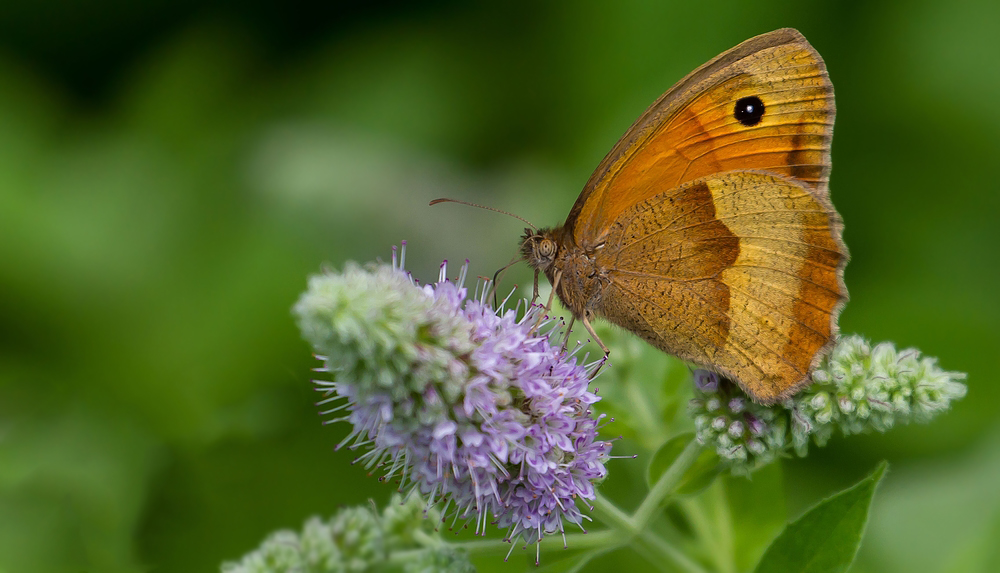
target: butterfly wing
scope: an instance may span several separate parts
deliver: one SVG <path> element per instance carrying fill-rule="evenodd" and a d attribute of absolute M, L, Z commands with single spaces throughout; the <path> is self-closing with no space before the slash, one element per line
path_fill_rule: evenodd
<path fill-rule="evenodd" d="M 772 403 L 792 394 L 807 382 L 809 373 L 830 346 L 837 331 L 837 316 L 847 297 L 842 277 L 848 253 L 841 239 L 842 223 L 829 201 L 795 179 L 761 171 L 732 171 L 703 177 L 634 204 L 621 214 L 610 227 L 604 247 L 597 251 L 597 266 L 607 269 L 606 283 L 596 311 L 607 319 L 634 332 L 664 351 L 718 371 L 736 381 L 761 403 Z"/>
<path fill-rule="evenodd" d="M 833 92 L 822 58 L 796 29 L 782 29 L 747 40 L 692 72 L 652 104 L 624 135 L 594 172 L 570 213 L 564 228 L 577 244 L 584 247 L 600 244 L 612 223 L 629 207 L 660 192 L 707 175 L 732 170 L 764 170 L 797 179 L 824 198 L 828 197 L 827 184 L 830 162 L 830 146 L 835 111 Z M 757 123 L 745 126 L 733 112 L 743 98 L 759 98 L 764 112 Z"/>

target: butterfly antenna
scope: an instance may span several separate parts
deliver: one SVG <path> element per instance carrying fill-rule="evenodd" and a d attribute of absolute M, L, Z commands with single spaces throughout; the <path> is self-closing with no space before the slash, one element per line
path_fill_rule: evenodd
<path fill-rule="evenodd" d="M 519 216 L 509 212 L 496 208 L 459 200 L 447 198 L 441 198 L 430 201 L 429 205 L 433 206 L 434 205 L 445 202 L 451 202 L 484 209 L 507 215 L 517 219 L 525 223 L 534 230 L 537 231 L 537 227 L 525 219 Z"/>

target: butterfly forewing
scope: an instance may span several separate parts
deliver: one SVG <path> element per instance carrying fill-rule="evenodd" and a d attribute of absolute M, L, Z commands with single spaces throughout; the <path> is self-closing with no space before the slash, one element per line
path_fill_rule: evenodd
<path fill-rule="evenodd" d="M 710 174 L 733 170 L 761 169 L 798 179 L 825 196 L 834 113 L 833 89 L 820 55 L 795 30 L 779 30 L 745 42 L 691 74 L 654 103 L 622 138 L 591 178 L 570 214 L 566 224 L 578 245 L 598 244 L 617 217 L 629 206 L 668 189 Z M 735 111 L 738 102 L 757 97 L 764 112 L 755 122 L 741 122 Z"/>

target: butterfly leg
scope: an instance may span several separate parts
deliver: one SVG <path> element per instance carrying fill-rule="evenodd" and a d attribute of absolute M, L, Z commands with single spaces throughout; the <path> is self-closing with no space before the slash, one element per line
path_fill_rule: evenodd
<path fill-rule="evenodd" d="M 561 351 L 565 352 L 568 346 L 568 342 L 570 338 L 571 333 L 576 320 L 576 316 L 572 316 L 568 325 L 562 346 Z"/>
<path fill-rule="evenodd" d="M 594 330 L 589 320 L 589 316 L 594 316 L 590 310 L 584 312 L 581 319 L 585 327 L 594 340 L 600 347 L 603 351 L 606 358 L 610 353 L 610 351 Z"/>
<path fill-rule="evenodd" d="M 557 270 L 553 279 L 552 290 L 543 311 L 540 312 L 537 320 L 534 326 L 532 327 L 531 332 L 533 332 L 537 330 L 547 314 L 550 310 L 556 293 L 556 290 L 560 281 L 562 272 Z"/>
<path fill-rule="evenodd" d="M 601 369 L 608 360 L 610 351 L 594 330 L 588 317 L 593 315 L 592 311 L 586 310 L 582 316 L 581 320 L 594 341 L 600 346 L 604 353 L 604 356 L 597 367 L 591 375 L 591 379 L 596 376 Z"/>
<path fill-rule="evenodd" d="M 539 297 L 539 270 L 535 269 L 534 273 L 533 288 L 533 295 L 529 306 L 535 303 Z"/>

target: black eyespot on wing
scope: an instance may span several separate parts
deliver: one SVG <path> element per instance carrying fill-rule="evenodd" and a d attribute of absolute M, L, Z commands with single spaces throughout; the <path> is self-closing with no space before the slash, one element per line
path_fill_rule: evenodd
<path fill-rule="evenodd" d="M 743 125 L 748 127 L 753 126 L 759 123 L 764 115 L 765 109 L 764 105 L 760 98 L 756 96 L 749 96 L 741 98 L 737 101 L 734 109 L 734 117 Z"/>

